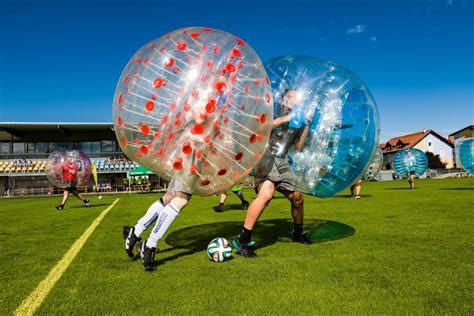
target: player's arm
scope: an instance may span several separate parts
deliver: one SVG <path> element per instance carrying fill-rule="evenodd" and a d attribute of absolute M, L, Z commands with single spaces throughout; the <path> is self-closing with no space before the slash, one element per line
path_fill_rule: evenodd
<path fill-rule="evenodd" d="M 273 127 L 277 127 L 285 123 L 287 123 L 291 120 L 292 116 L 292 113 L 291 113 L 287 115 L 282 117 L 277 118 L 273 120 Z"/>
<path fill-rule="evenodd" d="M 303 147 L 305 144 L 306 139 L 309 133 L 309 126 L 307 125 L 306 124 L 301 135 L 297 140 L 295 144 L 295 148 L 297 151 L 301 151 L 303 148 Z"/>

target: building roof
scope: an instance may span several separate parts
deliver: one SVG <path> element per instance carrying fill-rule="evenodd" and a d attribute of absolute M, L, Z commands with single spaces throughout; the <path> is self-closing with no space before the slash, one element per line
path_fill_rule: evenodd
<path fill-rule="evenodd" d="M 109 122 L 0 122 L 0 141 L 8 141 L 13 140 L 18 141 L 84 141 L 115 140 L 115 135 L 113 128 L 113 123 Z"/>
<path fill-rule="evenodd" d="M 470 125 L 468 126 L 467 126 L 455 132 L 450 134 L 449 136 L 454 136 L 454 135 L 464 131 L 465 130 L 469 129 L 470 130 L 474 130 L 474 125 Z"/>
<path fill-rule="evenodd" d="M 391 153 L 410 148 L 412 148 L 427 136 L 427 135 L 432 134 L 453 148 L 453 143 L 439 134 L 432 130 L 423 130 L 423 131 L 392 138 L 388 140 L 385 144 L 380 144 L 380 148 L 382 149 L 384 154 L 387 153 Z"/>

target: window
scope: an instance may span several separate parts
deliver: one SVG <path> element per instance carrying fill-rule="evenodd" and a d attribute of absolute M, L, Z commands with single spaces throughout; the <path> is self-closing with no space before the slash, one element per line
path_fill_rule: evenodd
<path fill-rule="evenodd" d="M 62 149 L 66 149 L 66 143 L 56 142 L 51 142 L 53 143 L 49 143 L 49 149 L 51 152 L 54 151 Z"/>
<path fill-rule="evenodd" d="M 75 143 L 74 147 L 75 149 L 85 151 L 83 152 L 90 153 L 91 151 L 91 142 L 78 142 L 80 143 Z"/>
<path fill-rule="evenodd" d="M 7 142 L 4 142 L 0 143 L 0 153 L 3 154 L 8 154 L 9 152 L 9 143 Z"/>
<path fill-rule="evenodd" d="M 28 145 L 27 152 L 30 153 L 35 153 L 35 143 L 28 143 Z"/>
<path fill-rule="evenodd" d="M 101 142 L 102 148 L 102 152 L 114 152 L 115 150 L 115 142 L 113 141 L 103 141 Z"/>
<path fill-rule="evenodd" d="M 38 153 L 48 153 L 49 151 L 49 143 L 36 143 L 35 146 L 35 152 Z"/>
<path fill-rule="evenodd" d="M 13 153 L 16 154 L 22 154 L 26 152 L 26 143 L 13 143 Z"/>
<path fill-rule="evenodd" d="M 91 142 L 91 152 L 95 153 L 100 152 L 101 148 L 101 143 L 99 142 Z"/>

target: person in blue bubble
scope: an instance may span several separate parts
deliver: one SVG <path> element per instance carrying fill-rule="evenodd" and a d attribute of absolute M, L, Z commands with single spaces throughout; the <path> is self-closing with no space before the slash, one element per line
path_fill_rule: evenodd
<path fill-rule="evenodd" d="M 415 182 L 416 168 L 416 157 L 409 151 L 407 154 L 408 175 L 408 182 L 410 186 L 410 189 L 414 189 Z"/>
<path fill-rule="evenodd" d="M 251 239 L 253 229 L 263 211 L 272 199 L 275 191 L 282 193 L 291 203 L 291 215 L 294 222 L 294 226 L 291 236 L 294 241 L 308 245 L 312 243 L 307 234 L 303 229 L 304 209 L 304 198 L 298 187 L 297 178 L 292 169 L 286 155 L 292 146 L 296 147 L 302 144 L 299 140 L 302 132 L 308 123 L 305 119 L 305 107 L 297 104 L 297 91 L 293 89 L 286 89 L 280 103 L 275 103 L 274 112 L 273 128 L 270 140 L 270 145 L 264 157 L 254 169 L 260 171 L 255 173 L 255 188 L 257 195 L 248 208 L 241 233 L 232 240 L 232 245 L 242 257 L 249 258 L 257 256 L 254 250 L 255 244 Z"/>

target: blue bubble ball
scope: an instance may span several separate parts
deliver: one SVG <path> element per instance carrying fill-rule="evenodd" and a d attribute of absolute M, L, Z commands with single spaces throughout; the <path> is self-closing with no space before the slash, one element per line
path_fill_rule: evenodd
<path fill-rule="evenodd" d="M 330 197 L 342 191 L 364 175 L 372 156 L 378 147 L 379 133 L 379 115 L 375 101 L 367 87 L 356 74 L 339 65 L 310 56 L 291 56 L 274 57 L 265 64 L 274 96 L 274 122 L 269 147 L 271 154 L 263 156 L 262 163 L 270 164 L 268 158 L 277 159 L 287 159 L 290 163 L 292 172 L 296 177 L 300 192 L 319 197 Z"/>
<path fill-rule="evenodd" d="M 457 141 L 456 142 L 456 155 L 458 158 L 463 169 L 470 173 L 474 173 L 474 159 L 473 161 L 474 153 L 474 138 L 462 138 L 461 140 Z"/>
<path fill-rule="evenodd" d="M 396 174 L 400 176 L 407 176 L 414 172 L 416 176 L 421 176 L 426 171 L 428 164 L 428 160 L 426 155 L 419 149 L 413 148 L 409 149 L 398 151 L 395 155 L 393 159 L 393 166 Z"/>

